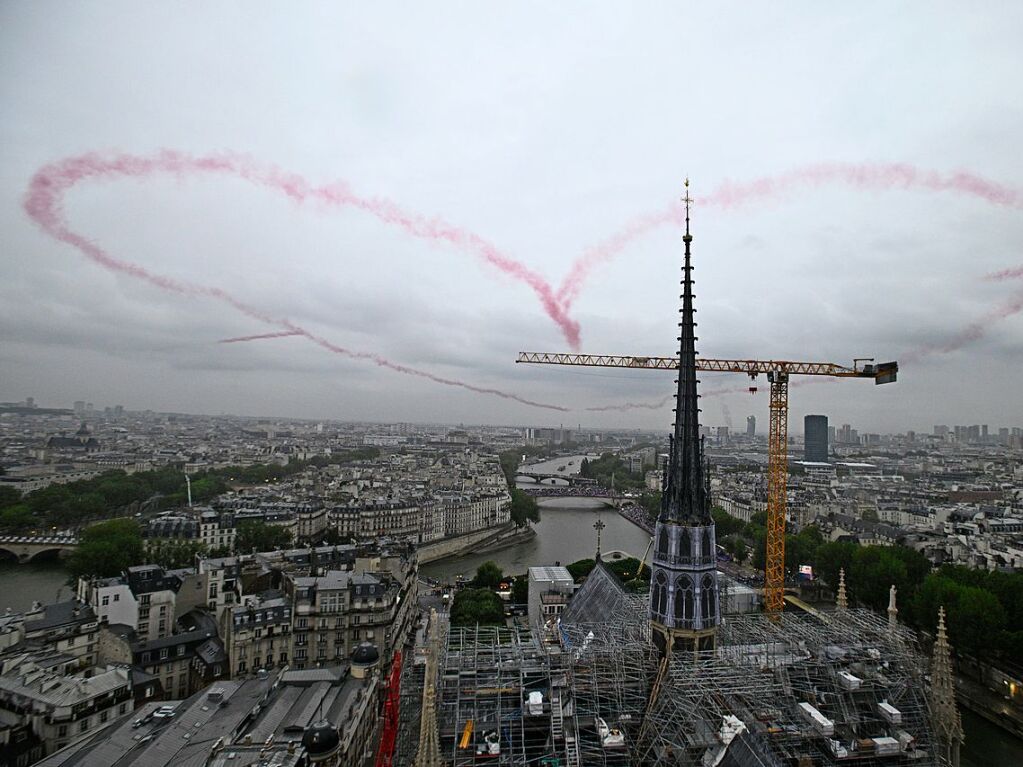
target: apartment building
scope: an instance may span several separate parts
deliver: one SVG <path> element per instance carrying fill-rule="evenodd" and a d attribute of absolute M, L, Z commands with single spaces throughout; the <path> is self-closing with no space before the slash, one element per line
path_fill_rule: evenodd
<path fill-rule="evenodd" d="M 292 658 L 292 602 L 279 591 L 267 591 L 245 597 L 242 604 L 231 607 L 224 623 L 223 639 L 232 668 L 232 675 L 236 678 L 254 674 L 258 671 L 287 666 Z"/>
<path fill-rule="evenodd" d="M 96 728 L 102 728 L 133 708 L 133 690 L 129 670 L 124 667 L 97 668 L 89 677 L 68 675 L 65 668 L 55 669 L 28 654 L 4 660 L 0 668 L 0 713 L 23 724 L 30 724 L 33 734 L 42 742 L 44 754 L 49 754 L 91 734 Z"/>

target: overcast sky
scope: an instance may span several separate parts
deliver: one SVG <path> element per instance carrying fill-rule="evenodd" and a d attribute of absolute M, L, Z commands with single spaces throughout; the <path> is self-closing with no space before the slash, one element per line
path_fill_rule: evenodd
<path fill-rule="evenodd" d="M 105 268 L 34 224 L 23 205 L 27 188 L 40 167 L 88 152 L 150 156 L 167 148 L 199 157 L 229 153 L 252 167 L 298 173 L 311 187 L 341 182 L 361 198 L 378 198 L 480 236 L 557 288 L 579 256 L 640 217 L 664 211 L 691 177 L 699 350 L 703 356 L 849 361 L 856 357 L 903 360 L 899 384 L 877 388 L 862 380 L 793 389 L 792 431 L 809 411 L 870 432 L 928 428 L 937 422 L 1022 426 L 1023 279 L 994 282 L 983 275 L 1023 264 L 1023 205 L 1013 191 L 1023 187 L 1023 3 L 820 3 L 263 3 L 7 2 L 0 14 L 0 398 L 64 407 L 78 399 L 127 408 L 325 418 L 668 428 L 671 410 L 587 411 L 628 402 L 657 403 L 673 390 L 670 374 L 514 365 L 519 350 L 568 351 L 569 342 L 528 285 L 483 262 L 471 248 L 437 244 L 351 207 L 304 203 L 226 172 L 85 179 L 62 199 L 67 227 L 118 260 L 188 284 L 220 289 L 272 321 L 262 322 L 215 298 L 181 294 Z M 616 258 L 594 269 L 565 315 L 579 324 L 583 352 L 673 354 L 681 247 L 678 228 L 660 225 L 630 242 Z M 960 191 L 862 189 L 844 182 L 778 185 L 770 196 L 730 208 L 698 202 L 721 187 L 823 163 L 904 163 L 942 175 L 965 170 L 1010 190 L 1003 205 Z M 332 353 L 303 336 L 223 345 L 219 339 L 278 331 L 289 323 L 329 342 L 449 379 L 571 409 L 557 412 L 445 385 Z M 766 383 L 756 396 L 736 392 L 703 400 L 703 423 L 741 427 L 750 413 L 767 425 Z M 703 375 L 703 391 L 747 386 L 739 377 Z"/>

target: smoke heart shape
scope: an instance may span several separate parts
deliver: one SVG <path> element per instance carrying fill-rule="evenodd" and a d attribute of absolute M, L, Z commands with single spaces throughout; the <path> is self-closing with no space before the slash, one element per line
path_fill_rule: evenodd
<path fill-rule="evenodd" d="M 344 348 L 285 318 L 273 317 L 217 286 L 204 285 L 156 273 L 136 263 L 117 258 L 69 226 L 63 212 L 63 199 L 72 188 L 83 182 L 160 176 L 223 176 L 237 178 L 282 195 L 296 203 L 359 210 L 416 238 L 451 246 L 527 286 L 574 350 L 580 346 L 580 326 L 568 313 L 586 281 L 597 267 L 615 258 L 633 242 L 657 227 L 682 222 L 678 203 L 635 219 L 610 237 L 585 251 L 572 265 L 557 290 L 543 276 L 472 231 L 437 218 L 414 213 L 385 198 L 356 195 L 343 181 L 318 186 L 297 175 L 235 155 L 198 156 L 166 149 L 151 155 L 91 153 L 68 158 L 43 167 L 33 176 L 23 202 L 27 213 L 47 234 L 71 246 L 104 269 L 126 275 L 182 295 L 203 296 L 226 303 L 253 320 L 276 327 L 276 331 L 226 340 L 230 343 L 301 335 L 329 352 L 442 384 L 516 401 L 526 405 L 565 412 L 573 408 L 530 400 L 512 393 L 441 376 L 389 360 L 379 354 Z M 904 164 L 822 164 L 799 168 L 781 175 L 739 184 L 725 182 L 707 195 L 696 199 L 696 204 L 727 209 L 770 198 L 774 200 L 801 188 L 841 185 L 867 190 L 911 189 L 950 192 L 975 197 L 995 205 L 1019 207 L 1021 198 L 1017 191 L 966 171 L 944 174 Z M 663 405 L 627 403 L 589 410 L 657 408 Z M 1016 304 L 1006 308 L 1009 314 L 1020 310 Z"/>

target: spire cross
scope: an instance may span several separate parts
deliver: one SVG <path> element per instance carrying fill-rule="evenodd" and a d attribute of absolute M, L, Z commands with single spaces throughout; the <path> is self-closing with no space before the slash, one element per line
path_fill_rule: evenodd
<path fill-rule="evenodd" d="M 689 179 L 687 176 L 684 183 L 684 191 L 681 200 L 685 206 L 686 234 L 687 238 L 689 235 L 689 216 L 690 206 L 693 201 L 689 194 Z"/>
<path fill-rule="evenodd" d="M 689 195 L 689 186 L 690 182 L 687 176 L 684 182 L 684 188 L 683 195 L 681 199 L 685 204 L 687 211 L 690 205 L 693 201 Z"/>

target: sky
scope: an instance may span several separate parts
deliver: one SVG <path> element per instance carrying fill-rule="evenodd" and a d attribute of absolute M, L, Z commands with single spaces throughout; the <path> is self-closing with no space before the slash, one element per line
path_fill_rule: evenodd
<path fill-rule="evenodd" d="M 804 413 L 820 413 L 864 431 L 929 430 L 934 423 L 1023 426 L 1019 365 L 1023 345 L 1023 235 L 1023 47 L 1023 6 L 1018 3 L 749 3 L 616 2 L 506 3 L 8 2 L 0 9 L 0 399 L 63 407 L 78 399 L 136 409 L 331 419 L 667 429 L 671 421 L 671 373 L 515 365 L 519 350 L 674 355 L 682 246 L 677 219 L 684 178 L 690 178 L 699 353 L 703 356 L 850 362 L 858 356 L 901 361 L 899 383 L 881 388 L 859 380 L 815 381 L 791 389 L 790 429 L 800 433 Z M 751 396 L 739 375 L 702 374 L 702 423 L 743 428 L 750 413 L 767 430 L 767 385 Z M 593 253 L 602 254 L 568 301 L 560 287 Z M 293 335 L 226 344 L 222 340 L 269 333 Z"/>

